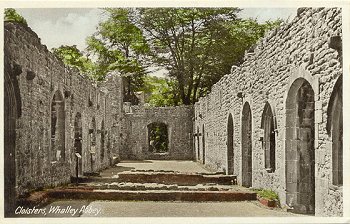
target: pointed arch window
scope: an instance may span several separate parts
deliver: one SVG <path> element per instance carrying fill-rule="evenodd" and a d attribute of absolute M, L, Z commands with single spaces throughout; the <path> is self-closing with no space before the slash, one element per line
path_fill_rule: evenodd
<path fill-rule="evenodd" d="M 264 133 L 263 137 L 262 146 L 263 144 L 264 153 L 265 167 L 268 172 L 274 172 L 276 167 L 275 164 L 275 148 L 276 144 L 275 133 L 276 126 L 274 120 L 274 114 L 273 116 L 271 105 L 267 102 L 265 105 L 262 117 L 261 128 L 262 128 Z"/>

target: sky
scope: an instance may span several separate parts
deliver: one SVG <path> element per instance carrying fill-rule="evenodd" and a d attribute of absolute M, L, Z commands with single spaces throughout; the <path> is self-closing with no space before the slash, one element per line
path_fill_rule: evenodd
<path fill-rule="evenodd" d="M 31 27 L 34 32 L 36 32 L 41 39 L 42 44 L 45 44 L 49 49 L 63 45 L 77 45 L 77 48 L 82 51 L 86 48 L 85 41 L 86 37 L 94 33 L 99 22 L 105 18 L 102 10 L 95 8 L 81 8 L 77 9 L 73 8 L 66 9 L 62 8 L 37 8 L 33 9 L 27 8 L 16 8 L 17 12 L 23 16 L 27 20 L 29 27 Z M 268 20 L 274 20 L 278 18 L 292 20 L 296 14 L 296 8 L 244 8 L 240 14 L 241 18 L 256 18 L 260 23 Z"/>

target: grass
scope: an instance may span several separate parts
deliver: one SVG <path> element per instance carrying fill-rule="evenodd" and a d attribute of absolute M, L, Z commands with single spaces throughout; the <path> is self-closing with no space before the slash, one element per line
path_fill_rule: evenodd
<path fill-rule="evenodd" d="M 279 199 L 278 194 L 273 191 L 269 189 L 254 189 L 254 190 L 257 194 L 260 197 L 265 198 L 271 200 L 277 200 Z"/>

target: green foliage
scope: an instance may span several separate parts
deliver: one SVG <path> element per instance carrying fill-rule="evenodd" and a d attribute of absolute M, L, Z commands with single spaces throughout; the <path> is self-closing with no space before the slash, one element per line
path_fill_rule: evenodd
<path fill-rule="evenodd" d="M 175 93 L 176 93 L 175 89 L 176 87 L 175 82 L 165 78 L 160 78 L 152 76 L 146 76 L 144 80 L 145 85 L 143 89 L 141 90 L 146 93 L 146 97 L 145 101 L 151 106 L 158 107 L 170 106 L 174 106 L 178 105 L 180 100 L 179 97 L 174 94 Z"/>
<path fill-rule="evenodd" d="M 119 71 L 124 80 L 124 91 L 126 98 L 132 98 L 133 93 L 139 90 L 143 87 L 143 76 L 147 73 L 146 68 L 142 62 L 143 58 L 147 55 L 149 48 L 141 30 L 130 20 L 133 12 L 131 9 L 117 8 L 118 9 L 106 8 L 104 12 L 108 14 L 108 19 L 98 24 L 96 33 L 88 37 L 86 41 L 88 46 L 87 51 L 97 59 L 96 63 L 104 73 L 103 75 L 108 72 L 115 70 Z"/>
<path fill-rule="evenodd" d="M 149 134 L 149 149 L 151 152 L 158 153 L 163 153 L 168 151 L 168 133 L 166 124 L 162 123 L 153 123 L 148 126 Z"/>
<path fill-rule="evenodd" d="M 85 56 L 77 49 L 76 45 L 71 46 L 65 45 L 63 45 L 58 48 L 52 48 L 52 52 L 59 58 L 67 65 L 71 67 L 77 68 L 82 74 L 93 80 L 101 81 L 105 77 L 100 74 L 106 74 L 102 72 L 101 73 L 101 68 L 97 67 L 92 61 Z"/>
<path fill-rule="evenodd" d="M 273 191 L 269 189 L 255 189 L 254 191 L 256 192 L 259 197 L 264 198 L 271 200 L 279 200 L 278 194 Z"/>
<path fill-rule="evenodd" d="M 17 13 L 15 9 L 11 8 L 6 8 L 4 14 L 4 21 L 7 21 L 20 23 L 26 25 L 28 25 L 26 20 L 21 15 Z"/>
<path fill-rule="evenodd" d="M 84 57 L 75 46 L 62 46 L 54 51 L 65 63 L 77 68 L 89 77 L 95 80 L 103 80 L 107 73 L 111 71 L 118 71 L 123 78 L 124 88 L 124 101 L 129 101 L 135 104 L 138 100 L 133 92 L 144 91 L 148 96 L 145 101 L 152 106 L 171 106 L 181 104 L 193 104 L 200 97 L 210 92 L 213 84 L 226 74 L 230 73 L 231 66 L 242 63 L 245 51 L 253 46 L 268 31 L 280 25 L 281 20 L 260 24 L 255 20 L 250 19 L 244 20 L 237 18 L 238 8 L 142 8 L 138 9 L 118 8 L 106 8 L 107 19 L 99 23 L 96 33 L 86 38 L 88 57 Z M 147 76 L 147 66 L 158 66 L 169 71 L 167 79 Z"/>
<path fill-rule="evenodd" d="M 261 25 L 253 20 L 239 20 L 236 15 L 240 10 L 237 8 L 144 8 L 138 10 L 138 17 L 134 19 L 138 24 L 147 34 L 153 63 L 168 69 L 170 77 L 176 80 L 177 90 L 183 104 L 192 104 L 201 96 L 205 95 L 210 90 L 212 85 L 218 81 L 222 76 L 229 73 L 232 65 L 241 63 L 245 50 L 249 49 L 258 39 L 264 35 L 265 31 L 275 26 L 277 24 L 271 23 Z"/>

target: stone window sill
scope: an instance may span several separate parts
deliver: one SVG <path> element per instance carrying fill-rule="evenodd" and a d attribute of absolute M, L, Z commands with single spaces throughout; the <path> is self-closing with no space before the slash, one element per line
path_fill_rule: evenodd
<path fill-rule="evenodd" d="M 330 185 L 329 187 L 330 189 L 335 191 L 340 190 L 342 190 L 343 186 L 341 185 Z"/>
<path fill-rule="evenodd" d="M 168 155 L 169 153 L 170 152 L 165 152 L 163 153 L 153 153 L 151 154 L 158 155 Z"/>
<path fill-rule="evenodd" d="M 51 161 L 51 165 L 55 165 L 64 163 L 64 161 Z"/>
<path fill-rule="evenodd" d="M 270 168 L 266 168 L 267 173 L 274 173 L 275 170 L 274 170 Z"/>

